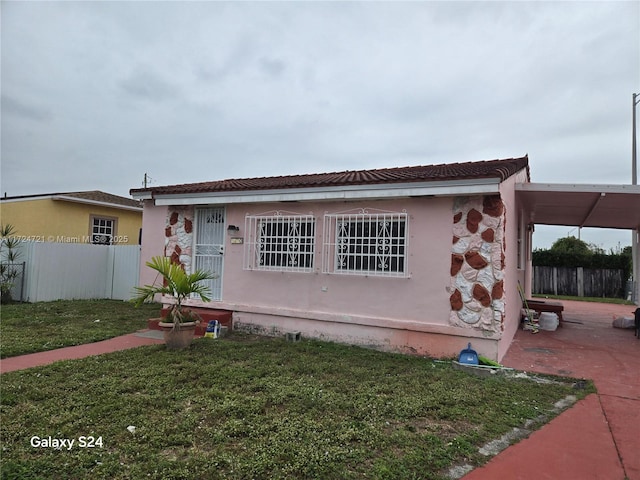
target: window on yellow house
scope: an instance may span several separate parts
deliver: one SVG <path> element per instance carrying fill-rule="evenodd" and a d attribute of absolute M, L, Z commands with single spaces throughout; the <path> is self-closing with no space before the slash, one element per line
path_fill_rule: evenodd
<path fill-rule="evenodd" d="M 91 243 L 101 245 L 111 245 L 116 231 L 116 219 L 114 218 L 91 216 Z"/>

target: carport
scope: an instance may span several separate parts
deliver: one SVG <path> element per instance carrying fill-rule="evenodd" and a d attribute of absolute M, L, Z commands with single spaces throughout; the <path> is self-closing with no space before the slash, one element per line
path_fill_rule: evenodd
<path fill-rule="evenodd" d="M 640 284 L 638 280 L 640 271 L 640 263 L 637 246 L 640 227 L 640 185 L 557 184 L 541 183 L 517 183 L 516 188 L 516 197 L 521 209 L 521 217 L 528 226 L 545 225 L 623 229 L 631 230 L 636 240 L 633 250 L 633 291 L 636 304 L 640 301 Z M 532 269 L 530 263 L 527 267 L 528 273 L 525 277 L 525 291 L 530 298 L 531 292 L 531 279 Z M 529 240 L 527 258 L 531 258 L 531 243 Z"/>

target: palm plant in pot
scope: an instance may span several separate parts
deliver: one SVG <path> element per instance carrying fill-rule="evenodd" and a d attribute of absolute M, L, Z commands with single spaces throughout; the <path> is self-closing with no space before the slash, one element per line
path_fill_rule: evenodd
<path fill-rule="evenodd" d="M 132 301 L 137 306 L 148 301 L 152 301 L 156 294 L 167 295 L 173 297 L 174 301 L 169 307 L 166 321 L 159 324 L 164 332 L 165 342 L 168 348 L 175 349 L 188 347 L 193 339 L 195 327 L 200 323 L 200 317 L 194 312 L 183 306 L 183 301 L 196 294 L 205 302 L 210 301 L 210 288 L 201 282 L 216 278 L 216 274 L 198 269 L 192 273 L 186 273 L 182 266 L 171 262 L 170 257 L 155 256 L 146 265 L 157 272 L 162 280 L 162 285 L 156 284 L 134 287 L 135 295 Z"/>

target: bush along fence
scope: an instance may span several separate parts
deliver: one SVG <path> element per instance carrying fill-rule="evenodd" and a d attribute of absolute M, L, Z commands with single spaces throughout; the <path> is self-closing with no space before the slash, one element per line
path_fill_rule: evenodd
<path fill-rule="evenodd" d="M 615 254 L 611 255 L 599 254 L 586 255 L 554 252 L 547 250 L 533 251 L 533 282 L 532 289 L 534 294 L 564 295 L 586 297 L 626 298 L 627 283 L 631 272 L 631 261 L 626 255 Z"/>
<path fill-rule="evenodd" d="M 12 263 L 2 262 L 1 267 L 5 272 L 10 272 L 10 278 L 6 277 L 2 279 L 3 287 L 1 303 L 10 303 L 14 301 L 24 301 L 24 275 L 26 267 L 26 262 Z"/>
<path fill-rule="evenodd" d="M 24 263 L 20 264 L 19 259 L 20 255 L 19 248 L 20 241 L 14 236 L 16 232 L 14 226 L 10 224 L 0 225 L 0 303 L 6 303 L 11 302 L 14 294 L 14 287 L 18 284 L 19 276 L 23 278 L 24 270 Z"/>
<path fill-rule="evenodd" d="M 22 274 L 13 285 L 12 294 L 13 300 L 30 302 L 69 299 L 113 299 L 130 300 L 133 287 L 138 285 L 140 254 L 140 247 L 136 245 L 132 246 L 97 245 L 69 243 L 51 243 L 23 242 L 19 245 L 20 259 L 25 264 L 19 266 Z"/>

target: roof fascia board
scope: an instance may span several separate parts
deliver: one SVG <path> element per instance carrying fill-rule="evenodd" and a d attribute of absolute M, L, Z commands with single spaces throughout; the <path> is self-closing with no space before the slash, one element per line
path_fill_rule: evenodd
<path fill-rule="evenodd" d="M 103 202 L 92 200 L 66 196 L 62 195 L 51 196 L 51 200 L 58 201 L 65 201 L 92 205 L 105 207 L 110 208 L 114 208 L 131 211 L 142 212 L 142 207 L 136 207 L 118 204 L 112 203 Z"/>
<path fill-rule="evenodd" d="M 139 200 L 149 200 L 153 199 L 153 196 L 151 191 L 144 191 L 142 192 L 135 192 L 131 194 L 134 199 Z"/>
<path fill-rule="evenodd" d="M 33 201 L 40 200 L 53 199 L 55 195 L 36 195 L 32 196 L 18 197 L 12 198 L 10 197 L 6 198 L 2 198 L 0 199 L 2 202 L 11 203 L 18 202 Z"/>
<path fill-rule="evenodd" d="M 409 183 L 390 185 L 367 185 L 312 188 L 265 190 L 185 194 L 155 195 L 155 205 L 187 205 L 210 204 L 257 203 L 293 201 L 380 199 L 427 196 L 473 195 L 482 194 L 499 194 L 499 179 L 489 178 L 468 181 Z"/>
<path fill-rule="evenodd" d="M 516 191 L 531 192 L 552 192 L 585 193 L 607 193 L 640 194 L 640 185 L 622 184 L 563 184 L 531 183 L 516 183 Z"/>

